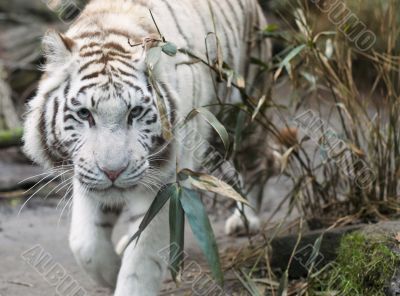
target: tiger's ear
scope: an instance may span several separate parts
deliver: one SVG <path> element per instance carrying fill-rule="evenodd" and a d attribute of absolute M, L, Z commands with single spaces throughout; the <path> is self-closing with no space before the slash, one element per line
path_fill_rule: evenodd
<path fill-rule="evenodd" d="M 74 40 L 58 32 L 52 30 L 48 31 L 43 39 L 43 47 L 44 55 L 46 58 L 46 69 L 57 67 L 64 65 L 70 60 L 77 47 Z"/>

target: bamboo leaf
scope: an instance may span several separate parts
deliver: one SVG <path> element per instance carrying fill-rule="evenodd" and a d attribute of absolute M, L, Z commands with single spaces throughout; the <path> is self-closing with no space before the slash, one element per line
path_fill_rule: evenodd
<path fill-rule="evenodd" d="M 185 223 L 184 212 L 178 194 L 173 194 L 170 199 L 169 219 L 170 231 L 170 268 L 172 277 L 174 281 L 179 283 L 181 278 L 181 273 L 183 264 L 184 256 L 184 227 Z"/>
<path fill-rule="evenodd" d="M 193 233 L 197 240 L 207 260 L 214 278 L 218 284 L 223 284 L 223 274 L 221 268 L 218 250 L 214 234 L 206 211 L 197 192 L 186 188 L 182 188 L 180 198 L 182 206 L 187 217 Z"/>
<path fill-rule="evenodd" d="M 312 253 L 307 261 L 306 266 L 310 266 L 311 264 L 316 265 L 314 264 L 319 263 L 315 261 L 319 258 L 321 245 L 323 238 L 323 233 L 322 235 L 318 237 L 316 241 L 314 242 L 313 249 Z"/>
<path fill-rule="evenodd" d="M 188 169 L 183 169 L 180 173 L 191 177 L 190 180 L 191 184 L 196 188 L 202 190 L 215 193 L 232 199 L 238 202 L 240 202 L 250 206 L 249 202 L 236 191 L 233 187 L 221 180 L 213 176 L 207 174 L 197 173 L 192 171 Z"/>
<path fill-rule="evenodd" d="M 288 161 L 290 156 L 293 151 L 294 151 L 295 147 L 292 147 L 290 148 L 284 153 L 280 159 L 281 161 L 281 173 L 283 173 L 284 172 L 288 165 Z"/>
<path fill-rule="evenodd" d="M 172 196 L 177 196 L 179 193 L 179 188 L 176 183 L 172 183 L 164 186 L 158 193 L 150 206 L 143 219 L 140 225 L 138 230 L 130 239 L 128 243 L 125 248 L 136 239 L 139 239 L 141 234 L 154 218 L 160 211 L 171 197 Z"/>
<path fill-rule="evenodd" d="M 284 274 L 282 276 L 280 280 L 280 283 L 278 289 L 277 296 L 287 296 L 288 294 L 288 271 L 286 270 Z"/>
<path fill-rule="evenodd" d="M 150 70 L 154 70 L 155 65 L 157 64 L 161 57 L 162 49 L 161 47 L 157 46 L 158 47 L 153 47 L 148 50 L 146 54 L 146 57 L 145 61 L 147 66 Z"/>
<path fill-rule="evenodd" d="M 229 135 L 226 129 L 225 128 L 215 116 L 213 113 L 212 113 L 207 109 L 203 107 L 193 109 L 189 114 L 186 119 L 186 123 L 192 119 L 198 114 L 200 114 L 213 128 L 218 134 L 223 142 L 226 151 L 230 150 L 229 149 L 230 143 Z"/>
<path fill-rule="evenodd" d="M 259 100 L 256 108 L 253 113 L 251 120 L 254 121 L 259 112 L 261 108 L 264 104 L 266 100 L 267 97 L 265 95 L 263 96 L 262 96 L 260 100 Z"/>
<path fill-rule="evenodd" d="M 261 296 L 261 294 L 256 284 L 250 276 L 246 274 L 242 269 L 241 272 L 243 274 L 244 278 L 241 277 L 240 274 L 236 273 L 235 274 L 245 288 L 250 294 L 252 296 Z"/>
<path fill-rule="evenodd" d="M 291 72 L 290 63 L 292 60 L 294 58 L 301 53 L 301 52 L 306 46 L 307 45 L 303 44 L 301 45 L 300 45 L 291 50 L 287 56 L 282 60 L 277 71 L 275 72 L 274 77 L 275 80 L 279 77 L 284 67 L 285 67 L 290 75 Z"/>
<path fill-rule="evenodd" d="M 176 55 L 178 50 L 176 45 L 175 44 L 171 42 L 168 42 L 162 46 L 162 52 L 170 56 L 174 56 Z"/>

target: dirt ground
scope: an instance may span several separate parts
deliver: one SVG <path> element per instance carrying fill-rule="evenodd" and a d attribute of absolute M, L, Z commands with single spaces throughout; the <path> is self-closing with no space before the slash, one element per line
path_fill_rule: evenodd
<path fill-rule="evenodd" d="M 21 212 L 19 212 L 24 199 L 15 198 L 11 195 L 0 194 L 0 246 L 0 296 L 50 296 L 57 295 L 54 283 L 48 281 L 45 275 L 28 264 L 23 254 L 32 249 L 39 249 L 49 254 L 55 263 L 59 263 L 65 271 L 65 273 L 70 275 L 87 291 L 87 295 L 111 295 L 111 292 L 98 286 L 78 267 L 68 246 L 68 232 L 70 216 L 69 207 L 58 198 L 50 197 L 44 201 L 43 194 L 30 200 Z M 211 218 L 221 253 L 228 247 L 237 246 L 246 243 L 247 238 L 238 239 L 227 237 L 224 233 L 224 223 L 229 214 L 229 210 L 220 210 L 216 209 L 211 211 Z M 285 185 L 272 179 L 268 188 L 268 194 L 263 206 L 263 216 L 267 218 L 283 196 L 285 191 Z M 7 162 L 0 160 L 0 180 L 6 178 L 13 171 L 13 178 L 22 180 L 34 172 L 40 172 L 39 168 L 28 168 L 23 165 L 14 164 L 11 168 Z M 204 264 L 189 227 L 186 227 L 186 251 L 192 259 L 199 261 L 200 266 Z M 168 278 L 162 295 L 187 295 L 179 290 Z M 127 225 L 126 218 L 122 216 L 114 234 L 116 242 L 123 232 Z"/>

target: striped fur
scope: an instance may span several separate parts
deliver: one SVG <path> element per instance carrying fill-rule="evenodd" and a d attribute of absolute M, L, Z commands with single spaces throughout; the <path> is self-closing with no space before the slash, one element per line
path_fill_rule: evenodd
<path fill-rule="evenodd" d="M 25 151 L 35 161 L 49 168 L 69 164 L 74 166 L 74 193 L 70 245 L 79 263 L 101 284 L 116 287 L 115 295 L 121 296 L 136 295 L 156 295 L 165 269 L 165 263 L 154 255 L 168 243 L 167 213 L 160 214 L 144 233 L 135 250 L 128 248 L 121 263 L 113 250 L 110 238 L 112 228 L 118 215 L 103 211 L 103 207 L 117 207 L 125 203 L 133 215 L 141 214 L 148 206 L 154 196 L 151 188 L 173 181 L 176 159 L 179 155 L 179 166 L 196 169 L 198 165 L 189 152 L 173 141 L 169 146 L 163 138 L 160 117 L 156 103 L 156 95 L 147 73 L 145 63 L 146 49 L 140 46 L 132 47 L 128 43 L 140 43 L 146 38 L 157 36 L 157 31 L 149 13 L 150 8 L 165 38 L 180 47 L 189 49 L 201 57 L 213 61 L 218 57 L 218 50 L 215 40 L 213 18 L 225 63 L 245 78 L 249 87 L 258 86 L 247 90 L 255 95 L 263 94 L 268 83 L 267 77 L 260 75 L 249 60 L 250 56 L 266 61 L 270 55 L 270 46 L 266 41 L 256 37 L 256 31 L 265 26 L 266 22 L 256 0 L 93 0 L 64 35 L 52 31 L 44 38 L 44 47 L 47 60 L 36 97 L 29 103 L 25 126 Z M 193 108 L 215 103 L 216 97 L 213 78 L 208 68 L 179 52 L 174 58 L 163 54 L 154 71 L 155 79 L 167 108 L 168 118 L 172 125 L 180 118 L 184 118 Z M 228 103 L 241 101 L 239 91 L 228 89 L 224 83 L 217 83 L 217 95 Z M 187 128 L 195 129 L 205 136 L 209 137 L 209 127 L 202 121 L 192 120 Z M 122 170 L 117 180 L 111 180 L 107 172 L 116 172 Z"/>

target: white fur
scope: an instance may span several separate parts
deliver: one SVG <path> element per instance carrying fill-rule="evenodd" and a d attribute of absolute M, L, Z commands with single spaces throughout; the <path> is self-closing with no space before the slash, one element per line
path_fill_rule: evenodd
<path fill-rule="evenodd" d="M 53 167 L 55 161 L 64 161 L 58 149 L 64 149 L 75 170 L 73 197 L 73 208 L 70 237 L 70 246 L 79 264 L 100 284 L 116 288 L 114 296 L 156 296 L 161 286 L 161 282 L 166 270 L 166 264 L 157 253 L 169 244 L 168 215 L 168 204 L 146 229 L 137 244 L 130 244 L 120 260 L 111 241 L 112 229 L 119 215 L 102 210 L 106 206 L 110 208 L 126 205 L 132 216 L 146 212 L 156 193 L 141 183 L 148 172 L 152 173 L 150 187 L 157 188 L 174 180 L 176 157 L 180 168 L 198 169 L 199 161 L 194 160 L 193 153 L 178 142 L 172 143 L 172 153 L 163 168 L 152 172 L 147 162 L 139 181 L 131 182 L 130 174 L 140 167 L 141 160 L 153 157 L 138 143 L 141 125 L 135 122 L 132 128 L 126 128 L 126 103 L 138 104 L 140 98 L 136 98 L 133 89 L 127 88 L 119 95 L 113 85 L 106 91 L 97 87 L 93 87 L 80 94 L 82 73 L 77 72 L 85 61 L 78 50 L 91 43 L 100 43 L 85 52 L 100 50 L 104 54 L 110 53 L 102 45 L 112 42 L 117 43 L 138 60 L 136 67 L 144 72 L 144 53 L 141 47 L 130 48 L 126 39 L 120 35 L 106 34 L 101 36 L 91 35 L 78 39 L 82 32 L 104 32 L 115 29 L 129 33 L 132 37 L 131 43 L 141 42 L 146 36 L 148 28 L 155 28 L 145 4 L 151 8 L 158 24 L 168 41 L 174 42 L 178 47 L 190 49 L 206 60 L 205 35 L 213 30 L 212 19 L 207 1 L 187 0 L 174 1 L 162 0 L 143 1 L 115 0 L 96 0 L 91 2 L 79 18 L 65 35 L 74 41 L 72 48 L 67 48 L 59 34 L 50 33 L 44 40 L 47 55 L 46 74 L 40 84 L 37 96 L 30 102 L 25 124 L 25 152 L 35 161 L 47 167 Z M 218 35 L 222 52 L 236 72 L 243 75 L 250 54 L 262 53 L 260 58 L 268 59 L 270 49 L 266 41 L 259 52 L 249 31 L 256 25 L 261 28 L 266 24 L 256 0 L 219 0 L 211 4 L 216 15 Z M 178 53 L 177 57 L 162 56 L 154 71 L 155 79 L 170 89 L 177 108 L 177 117 L 183 119 L 194 108 L 212 103 L 216 95 L 209 69 L 185 55 Z M 61 110 L 67 102 L 62 99 L 66 88 L 69 93 L 77 94 L 75 99 L 85 106 L 89 106 L 92 99 L 99 101 L 106 96 L 112 99 L 100 103 L 93 114 L 96 121 L 96 127 L 74 125 L 74 131 L 66 131 L 62 113 L 54 117 L 55 109 L 47 104 L 57 99 Z M 233 34 L 241 37 L 229 54 L 228 45 L 233 46 L 233 41 L 227 38 L 230 33 L 218 5 L 225 7 L 224 11 L 229 15 L 228 1 L 232 2 L 238 23 L 232 24 L 233 28 L 238 28 Z M 186 130 L 196 131 L 208 139 L 211 128 L 203 121 L 197 118 L 186 125 Z M 111 183 L 99 168 L 117 169 L 125 165 L 129 166 L 113 184 L 119 189 L 111 188 Z M 95 182 L 89 186 L 82 186 L 79 164 L 89 167 Z M 55 134 L 46 134 L 48 143 L 42 142 L 43 133 L 40 129 L 40 119 L 46 110 L 45 130 L 53 130 Z M 215 39 L 208 37 L 210 62 L 217 56 Z M 117 67 L 126 72 L 130 68 L 115 60 L 106 64 L 108 72 Z M 240 223 L 236 215 L 228 221 L 228 233 L 239 227 Z M 144 74 L 137 73 L 137 85 L 146 89 Z M 98 85 L 107 83 L 109 76 L 100 76 L 92 80 Z M 90 73 L 102 70 L 101 65 L 92 64 L 84 72 Z M 254 217 L 255 213 L 249 213 L 250 227 L 257 228 L 259 224 Z M 64 148 L 64 144 L 73 139 L 75 132 L 79 132 L 79 141 Z M 250 86 L 256 75 L 251 65 L 247 80 Z M 151 127 L 151 133 L 161 134 L 161 126 L 159 122 Z M 238 102 L 240 98 L 238 91 L 233 91 L 230 102 Z M 178 19 L 174 20 L 166 3 L 170 4 Z M 250 18 L 255 21 L 255 14 L 260 18 L 258 23 L 249 23 Z M 50 146 L 56 139 L 61 139 L 61 144 Z M 220 84 L 219 94 L 224 94 L 225 87 Z M 239 2 L 249 11 L 240 11 Z M 63 81 L 69 77 L 70 84 L 66 85 Z M 94 54 L 93 60 L 102 57 Z M 78 110 L 71 110 L 75 117 Z M 117 76 L 113 77 L 113 83 L 118 80 Z M 134 98 L 128 102 L 130 95 Z M 173 106 L 167 105 L 169 111 Z M 203 27 L 204 21 L 208 27 Z M 249 47 L 254 47 L 254 53 Z"/>

